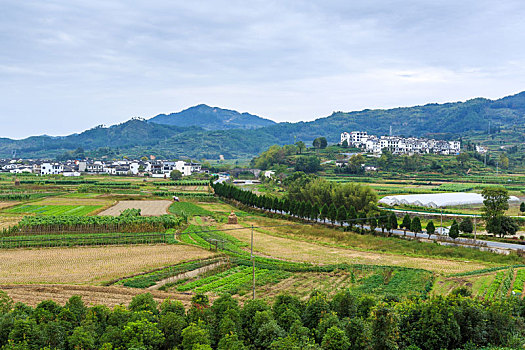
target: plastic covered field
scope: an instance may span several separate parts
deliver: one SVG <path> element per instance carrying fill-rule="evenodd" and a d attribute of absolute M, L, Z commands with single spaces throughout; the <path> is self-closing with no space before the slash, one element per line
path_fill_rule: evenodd
<path fill-rule="evenodd" d="M 443 207 L 465 205 L 474 205 L 483 203 L 483 198 L 481 194 L 475 193 L 459 193 L 456 192 L 452 193 L 425 194 L 405 195 L 393 195 L 384 197 L 378 202 L 392 206 L 397 205 L 411 205 L 434 208 Z M 520 201 L 517 197 L 511 195 L 509 202 Z"/>

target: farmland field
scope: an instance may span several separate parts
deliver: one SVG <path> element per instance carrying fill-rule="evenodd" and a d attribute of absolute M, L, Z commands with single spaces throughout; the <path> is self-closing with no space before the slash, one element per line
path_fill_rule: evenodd
<path fill-rule="evenodd" d="M 203 208 L 202 207 L 191 202 L 175 202 L 169 206 L 169 212 L 176 215 L 180 215 L 184 214 L 188 216 L 211 216 L 213 213 Z"/>
<path fill-rule="evenodd" d="M 257 253 L 291 261 L 312 263 L 319 264 L 337 264 L 341 263 L 400 266 L 414 268 L 420 268 L 442 273 L 454 273 L 472 270 L 480 269 L 491 265 L 478 262 L 469 262 L 441 259 L 436 259 L 366 251 L 344 248 L 316 243 L 313 243 L 269 235 L 261 232 L 257 232 L 254 239 L 254 249 Z M 238 226 L 240 230 L 228 231 L 228 234 L 246 243 L 250 242 L 250 231 Z"/>
<path fill-rule="evenodd" d="M 102 206 L 92 205 L 19 205 L 14 207 L 6 209 L 5 212 L 9 213 L 18 214 L 27 214 L 50 215 L 61 215 L 82 216 L 90 214 L 98 209 L 102 208 Z"/>
<path fill-rule="evenodd" d="M 165 200 L 128 200 L 124 201 L 120 201 L 115 205 L 99 213 L 102 216 L 106 215 L 113 216 L 117 216 L 121 214 L 124 210 L 129 209 L 140 209 L 143 216 L 158 216 L 166 214 L 168 209 L 172 202 Z"/>
<path fill-rule="evenodd" d="M 0 202 L 0 210 L 4 208 L 14 206 L 18 204 L 18 202 Z"/>
<path fill-rule="evenodd" d="M 12 215 L 8 215 L 1 213 L 0 214 L 0 229 L 7 229 L 7 228 L 15 225 L 22 219 L 23 215 L 16 215 L 10 214 Z"/>
<path fill-rule="evenodd" d="M 243 302 L 251 297 L 250 225 L 254 225 L 254 243 L 256 274 L 256 297 L 270 301 L 282 291 L 306 299 L 314 288 L 330 296 L 342 289 L 350 289 L 355 292 L 379 297 L 427 295 L 435 278 L 432 294 L 448 294 L 459 285 L 468 285 L 476 296 L 492 295 L 495 299 L 504 292 L 522 293 L 525 274 L 521 268 L 490 273 L 455 277 L 451 274 L 516 264 L 516 257 L 495 255 L 464 248 L 447 247 L 396 238 L 357 234 L 326 226 L 294 222 L 240 210 L 213 197 L 205 184 L 170 185 L 168 181 L 145 181 L 133 178 L 114 179 L 100 176 L 99 187 L 111 188 L 109 193 L 71 192 L 79 185 L 41 184 L 25 184 L 41 191 L 53 188 L 55 195 L 43 199 L 12 202 L 0 214 L 0 228 L 16 224 L 25 214 L 68 215 L 87 216 L 95 214 L 118 216 L 124 209 L 138 208 L 145 217 L 167 214 L 189 216 L 188 222 L 167 231 L 131 231 L 125 234 L 115 231 L 70 233 L 53 228 L 37 236 L 14 230 L 3 239 L 5 250 L 0 250 L 0 285 L 17 301 L 23 301 L 32 304 L 50 297 L 62 303 L 73 294 L 82 294 L 88 302 L 112 305 L 129 302 L 132 296 L 148 288 L 160 288 L 165 291 L 154 291 L 154 297 L 160 299 L 169 296 L 188 302 L 195 293 L 204 293 L 213 298 L 227 291 Z M 452 190 L 455 184 L 404 180 L 386 181 L 371 177 L 368 183 L 381 195 L 392 193 L 425 193 L 443 189 Z M 239 225 L 226 225 L 227 217 L 234 210 L 239 220 Z M 175 192 L 185 201 L 174 203 L 170 200 L 152 200 L 161 196 L 168 199 Z M 116 287 L 103 287 L 99 285 L 122 278 Z M 467 183 L 455 186 L 462 189 L 478 185 Z M 265 184 L 268 194 L 277 189 Z M 23 240 L 30 249 L 20 249 Z M 216 242 L 219 252 L 207 250 L 215 247 Z M 226 257 L 228 263 L 216 262 Z M 183 278 L 177 276 L 192 270 Z M 202 191 L 206 197 L 196 197 Z M 30 216 L 35 219 L 51 218 Z M 462 208 L 471 211 L 479 208 Z M 44 245 L 52 248 L 37 248 Z"/>
<path fill-rule="evenodd" d="M 134 246 L 82 247 L 74 248 L 58 248 L 26 249 L 0 250 L 0 284 L 34 284 L 38 283 L 49 284 L 57 283 L 62 284 L 97 284 L 121 277 L 193 259 L 206 258 L 214 253 L 195 247 L 176 245 L 136 245 Z"/>
<path fill-rule="evenodd" d="M 22 302 L 31 306 L 35 306 L 39 303 L 45 300 L 54 300 L 63 306 L 72 295 L 81 295 L 84 302 L 88 305 L 105 305 L 109 307 L 113 307 L 121 304 L 128 305 L 133 297 L 144 292 L 144 290 L 111 286 L 112 287 L 98 286 L 87 286 L 60 284 L 45 284 L 41 285 L 27 284 L 22 284 L 18 285 L 0 285 L 0 290 L 4 291 L 12 298 L 14 302 Z M 154 291 L 149 291 L 158 303 L 168 298 L 181 301 L 188 308 L 191 304 L 191 295 L 181 293 Z"/>
<path fill-rule="evenodd" d="M 460 287 L 464 287 L 470 290 L 475 297 L 486 299 L 497 299 L 503 296 L 508 296 L 513 295 L 523 299 L 523 292 L 525 281 L 525 267 L 514 268 L 510 267 L 494 271 L 485 272 L 481 271 L 477 274 L 473 272 L 463 275 L 447 277 L 440 277 L 435 283 L 432 294 L 437 295 L 446 295 L 456 288 Z"/>

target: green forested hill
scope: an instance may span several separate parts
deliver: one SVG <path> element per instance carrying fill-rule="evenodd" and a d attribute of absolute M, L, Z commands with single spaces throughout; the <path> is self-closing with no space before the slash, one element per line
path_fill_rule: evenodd
<path fill-rule="evenodd" d="M 525 92 L 493 101 L 479 98 L 463 102 L 407 107 L 384 110 L 367 110 L 352 112 L 335 112 L 331 115 L 311 122 L 281 123 L 255 129 L 249 125 L 244 129 L 208 130 L 195 126 L 176 126 L 135 119 L 108 128 L 97 127 L 84 132 L 63 137 L 36 136 L 21 140 L 0 139 L 0 157 L 10 157 L 15 150 L 18 157 L 28 158 L 35 157 L 55 157 L 81 147 L 89 154 L 99 156 L 105 155 L 109 156 L 122 155 L 134 156 L 153 155 L 169 158 L 185 157 L 200 158 L 214 158 L 221 154 L 228 158 L 252 156 L 259 153 L 272 144 L 288 144 L 300 140 L 310 143 L 315 137 L 324 136 L 331 142 L 337 142 L 342 131 L 362 130 L 377 135 L 388 134 L 391 125 L 394 135 L 415 136 L 428 136 L 445 139 L 487 133 L 490 122 L 491 133 L 496 133 L 500 130 L 510 130 L 525 125 Z M 520 140 L 524 135 L 514 135 Z"/>
<path fill-rule="evenodd" d="M 213 107 L 202 104 L 184 110 L 177 113 L 158 115 L 148 120 L 150 122 L 160 124 L 172 125 L 184 127 L 195 126 L 199 126 L 206 130 L 242 129 L 254 129 L 275 124 L 273 120 L 266 119 L 247 113 L 240 113 L 236 111 Z"/>

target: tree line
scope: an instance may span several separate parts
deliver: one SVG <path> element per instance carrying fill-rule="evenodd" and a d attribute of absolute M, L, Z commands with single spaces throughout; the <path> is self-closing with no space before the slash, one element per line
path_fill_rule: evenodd
<path fill-rule="evenodd" d="M 210 304 L 208 297 L 201 294 L 193 296 L 191 306 L 186 310 L 181 302 L 168 299 L 158 304 L 149 293 L 135 296 L 127 307 L 120 305 L 111 309 L 102 305 L 87 307 L 79 296 L 72 296 L 63 307 L 51 300 L 43 301 L 33 308 L 22 303 L 14 303 L 4 292 L 0 292 L 0 345 L 3 350 L 22 349 L 109 349 L 252 350 L 342 350 L 367 349 L 371 350 L 398 349 L 499 349 L 503 346 L 517 348 L 523 344 L 524 336 L 525 301 L 518 298 L 490 301 L 469 298 L 465 289 L 454 290 L 450 296 L 427 299 L 411 299 L 399 300 L 394 297 L 376 298 L 343 290 L 330 298 L 315 290 L 305 302 L 294 296 L 278 295 L 271 306 L 262 300 L 249 300 L 242 306 L 229 295 L 223 295 Z"/>
<path fill-rule="evenodd" d="M 351 228 L 359 222 L 362 226 L 371 222 L 378 222 L 381 227 L 390 230 L 397 227 L 397 220 L 395 214 L 377 210 L 377 197 L 371 188 L 356 184 L 345 184 L 329 183 L 323 179 L 296 172 L 291 178 L 287 180 L 288 194 L 282 198 L 265 195 L 258 195 L 250 191 L 243 190 L 233 185 L 225 183 L 216 183 L 212 185 L 217 196 L 238 201 L 244 205 L 277 213 L 290 215 L 302 219 L 314 221 L 322 220 L 324 222 L 338 223 L 342 226 L 346 221 Z"/>

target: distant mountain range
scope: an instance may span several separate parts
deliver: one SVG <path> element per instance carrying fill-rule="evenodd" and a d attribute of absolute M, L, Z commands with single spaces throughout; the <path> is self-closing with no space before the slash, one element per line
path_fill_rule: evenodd
<path fill-rule="evenodd" d="M 266 119 L 247 113 L 242 113 L 232 110 L 223 109 L 216 107 L 211 107 L 204 104 L 200 104 L 177 113 L 168 114 L 160 114 L 148 120 L 153 123 L 178 126 L 183 127 L 198 126 L 206 130 L 242 129 L 253 129 L 276 124 L 273 120 Z"/>
<path fill-rule="evenodd" d="M 135 119 L 109 127 L 97 127 L 80 133 L 62 137 L 34 136 L 19 141 L 0 137 L 0 157 L 11 157 L 14 151 L 19 158 L 50 158 L 62 156 L 80 147 L 90 156 L 118 157 L 125 155 L 135 157 L 154 155 L 164 158 L 217 158 L 221 154 L 228 158 L 252 157 L 273 144 L 288 144 L 301 140 L 308 144 L 316 137 L 324 136 L 332 143 L 338 142 L 342 131 L 362 130 L 377 135 L 388 134 L 391 126 L 394 135 L 421 136 L 449 139 L 487 131 L 490 123 L 493 130 L 498 128 L 509 129 L 525 126 L 525 91 L 515 95 L 496 100 L 478 98 L 463 102 L 436 104 L 380 110 L 367 110 L 352 112 L 335 112 L 331 115 L 311 122 L 279 123 L 253 115 L 204 105 L 199 105 L 177 113 L 159 115 L 147 120 Z"/>

